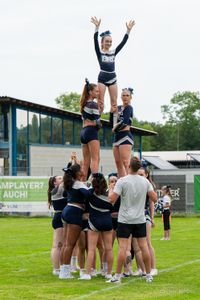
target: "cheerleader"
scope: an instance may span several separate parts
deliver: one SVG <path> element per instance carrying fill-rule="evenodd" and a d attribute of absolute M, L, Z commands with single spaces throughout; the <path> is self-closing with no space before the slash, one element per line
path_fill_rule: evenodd
<path fill-rule="evenodd" d="M 131 30 L 136 23 L 133 21 L 129 21 L 126 25 L 127 30 L 121 43 L 113 50 L 110 49 L 112 45 L 112 39 L 110 31 L 106 31 L 100 34 L 101 40 L 101 50 L 98 42 L 98 33 L 101 21 L 101 19 L 98 20 L 96 17 L 92 17 L 91 22 L 95 25 L 95 29 L 94 40 L 95 50 L 100 67 L 100 72 L 98 76 L 99 98 L 98 100 L 99 104 L 100 111 L 102 114 L 104 107 L 104 99 L 106 88 L 107 86 L 109 92 L 110 98 L 111 108 L 114 113 L 118 112 L 117 111 L 117 79 L 115 71 L 115 58 L 116 56 L 127 42 L 129 35 Z"/>
<path fill-rule="evenodd" d="M 82 173 L 80 165 L 77 163 L 69 167 L 62 169 L 65 171 L 64 178 L 63 177 L 65 191 L 67 192 L 68 202 L 67 206 L 64 209 L 62 213 L 62 219 L 64 223 L 64 245 L 62 249 L 61 258 L 61 263 L 59 279 L 65 279 L 72 278 L 71 271 L 70 262 L 73 250 L 81 232 L 82 226 L 82 216 L 84 212 L 85 206 L 85 199 L 91 195 L 86 185 L 81 181 Z"/>
<path fill-rule="evenodd" d="M 86 273 L 79 279 L 87 280 L 91 280 L 91 271 L 95 255 L 96 249 L 97 244 L 100 233 L 101 233 L 105 249 L 105 253 L 106 259 L 108 266 L 107 274 L 104 276 L 108 279 L 112 278 L 111 272 L 112 272 L 113 257 L 112 244 L 112 221 L 111 214 L 112 204 L 108 202 L 107 191 L 107 183 L 102 173 L 95 173 L 92 180 L 93 194 L 89 201 L 90 207 L 88 225 L 89 223 L 88 238 L 88 252 Z"/>
<path fill-rule="evenodd" d="M 83 123 L 83 127 L 81 131 L 81 142 L 82 146 L 83 162 L 84 180 L 86 181 L 87 175 L 90 167 L 92 173 L 97 173 L 99 168 L 100 154 L 100 144 L 98 136 L 98 132 L 101 126 L 100 119 L 100 114 L 97 102 L 94 101 L 97 99 L 99 94 L 99 90 L 97 84 L 90 83 L 86 78 L 86 81 L 80 101 L 80 110 L 82 115 Z"/>
<path fill-rule="evenodd" d="M 53 266 L 53 275 L 57 275 L 58 277 L 60 270 L 60 256 L 61 250 L 63 243 L 63 224 L 61 219 L 61 215 L 64 208 L 67 204 L 67 197 L 64 196 L 63 176 L 54 176 L 49 178 L 48 197 L 48 202 L 49 208 L 53 207 L 54 213 L 54 214 L 52 222 L 52 226 L 54 230 L 53 239 L 53 243 L 51 251 L 51 258 Z"/>
<path fill-rule="evenodd" d="M 129 88 L 124 88 L 121 93 L 122 105 L 118 106 L 118 116 L 117 123 L 113 129 L 114 134 L 113 151 L 114 156 L 117 169 L 118 176 L 119 178 L 127 175 L 129 171 L 129 166 L 131 157 L 131 153 L 133 145 L 133 137 L 131 133 L 130 128 L 132 123 L 133 113 L 133 109 L 131 105 L 131 101 L 133 92 L 133 89 Z M 111 110 L 110 117 L 110 121 L 112 125 L 113 122 L 113 111 Z"/>
<path fill-rule="evenodd" d="M 164 233 L 164 237 L 160 240 L 170 240 L 170 209 L 172 198 L 171 192 L 170 189 L 171 186 L 163 186 L 161 189 L 162 194 L 163 198 L 162 197 L 163 208 L 162 217 L 163 215 Z"/>

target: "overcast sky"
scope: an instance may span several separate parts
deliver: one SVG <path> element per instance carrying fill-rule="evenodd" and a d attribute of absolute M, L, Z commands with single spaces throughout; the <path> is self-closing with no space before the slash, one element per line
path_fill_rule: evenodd
<path fill-rule="evenodd" d="M 134 88 L 134 98 L 132 103 L 136 117 L 140 120 L 162 122 L 161 105 L 168 103 L 175 92 L 188 90 L 195 91 L 200 91 L 200 0 L 194 0 L 78 0 L 69 1 L 65 0 L 0 0 L 0 95 L 13 97 L 55 107 L 55 98 L 62 93 L 74 91 L 81 93 L 86 76 L 92 82 L 96 82 L 99 68 L 94 50 L 93 39 L 94 26 L 90 21 L 91 15 L 102 19 L 100 31 L 111 30 L 114 48 L 120 42 L 126 30 L 125 22 L 131 19 L 135 20 L 136 24 L 131 33 L 127 43 L 116 59 L 116 68 L 119 89 L 130 86 Z M 109 110 L 109 98 L 106 94 L 106 110 Z"/>

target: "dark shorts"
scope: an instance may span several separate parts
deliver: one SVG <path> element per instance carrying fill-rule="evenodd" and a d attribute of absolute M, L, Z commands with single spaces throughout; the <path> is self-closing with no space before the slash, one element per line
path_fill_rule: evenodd
<path fill-rule="evenodd" d="M 146 236 L 146 223 L 138 224 L 127 224 L 118 222 L 117 233 L 117 237 L 120 238 L 129 238 L 129 237 L 132 233 L 132 237 L 139 238 L 147 237 Z"/>
<path fill-rule="evenodd" d="M 101 71 L 98 76 L 98 83 L 101 83 L 108 87 L 117 83 L 116 73 L 108 73 Z"/>
<path fill-rule="evenodd" d="M 82 227 L 82 217 L 84 210 L 78 207 L 67 205 L 64 209 L 62 213 L 62 220 L 64 223 L 78 225 Z"/>
<path fill-rule="evenodd" d="M 53 229 L 61 228 L 63 227 L 63 223 L 61 218 L 62 212 L 55 212 L 52 220 L 52 225 Z"/>
<path fill-rule="evenodd" d="M 87 231 L 89 226 L 88 224 L 88 220 L 84 219 L 83 221 L 82 219 L 82 231 Z"/>
<path fill-rule="evenodd" d="M 127 144 L 128 145 L 132 145 L 134 144 L 133 140 L 133 136 L 129 130 L 124 130 L 126 131 L 120 131 L 115 133 L 114 136 L 113 146 L 118 146 Z"/>
<path fill-rule="evenodd" d="M 90 141 L 95 140 L 99 140 L 98 135 L 98 128 L 95 126 L 87 126 L 83 128 L 82 128 L 80 136 L 81 142 L 83 144 L 88 144 Z"/>
<path fill-rule="evenodd" d="M 167 209 L 163 211 L 163 216 L 164 230 L 170 230 L 170 211 L 171 210 Z"/>
<path fill-rule="evenodd" d="M 108 231 L 112 230 L 112 220 L 110 212 L 106 213 L 100 213 L 96 212 L 98 213 L 93 213 L 89 215 L 89 221 L 88 219 L 89 228 L 90 230 L 95 231 Z"/>
<path fill-rule="evenodd" d="M 113 230 L 115 230 L 116 232 L 118 224 L 118 219 L 116 218 L 112 218 L 112 224 Z"/>

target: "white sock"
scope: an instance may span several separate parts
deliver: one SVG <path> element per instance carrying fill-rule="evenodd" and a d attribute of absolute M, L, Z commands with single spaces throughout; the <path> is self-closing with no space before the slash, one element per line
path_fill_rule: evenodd
<path fill-rule="evenodd" d="M 103 271 L 107 271 L 108 270 L 108 266 L 107 262 L 102 262 L 102 265 Z"/>
<path fill-rule="evenodd" d="M 77 256 L 72 256 L 71 259 L 71 264 L 70 262 L 71 266 L 75 266 L 76 268 L 77 264 Z"/>

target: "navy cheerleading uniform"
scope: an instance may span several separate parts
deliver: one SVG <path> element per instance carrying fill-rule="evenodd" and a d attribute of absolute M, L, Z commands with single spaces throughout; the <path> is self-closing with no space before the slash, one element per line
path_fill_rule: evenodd
<path fill-rule="evenodd" d="M 81 143 L 84 144 L 88 144 L 90 141 L 95 140 L 99 140 L 98 135 L 98 131 L 100 128 L 101 127 L 100 116 L 98 105 L 96 101 L 92 100 L 88 100 L 85 105 L 83 109 L 82 115 L 82 119 L 85 120 L 94 121 L 94 124 L 96 123 L 96 125 L 90 125 L 83 127 L 81 131 Z"/>
<path fill-rule="evenodd" d="M 54 211 L 54 215 L 52 221 L 52 227 L 55 229 L 64 227 L 61 219 L 62 212 L 65 207 L 67 204 L 67 196 L 65 192 L 64 191 L 64 187 L 62 182 L 59 186 L 54 188 L 51 192 L 51 198 L 52 204 Z"/>
<path fill-rule="evenodd" d="M 100 49 L 98 41 L 98 30 L 96 30 L 94 36 L 94 41 L 95 49 L 98 60 L 100 67 L 100 72 L 98 76 L 98 82 L 103 84 L 107 86 L 107 87 L 111 85 L 116 84 L 117 80 L 116 74 L 115 71 L 115 58 L 116 56 L 123 47 L 127 41 L 129 36 L 128 33 L 125 34 L 123 39 L 119 45 L 115 49 L 108 52 L 104 52 Z"/>
<path fill-rule="evenodd" d="M 127 126 L 131 126 L 132 122 L 133 114 L 133 109 L 131 105 L 128 105 L 124 107 L 121 105 L 119 106 L 118 107 L 118 116 L 117 123 L 114 129 L 114 135 L 113 146 L 118 146 L 126 144 L 132 145 L 134 144 L 133 140 L 133 136 L 130 131 L 131 130 L 122 130 Z M 110 113 L 110 121 L 112 125 L 113 123 L 113 113 Z"/>
<path fill-rule="evenodd" d="M 67 191 L 68 199 L 68 203 L 66 207 L 64 209 L 62 213 L 62 219 L 64 223 L 71 224 L 80 225 L 78 226 L 82 227 L 82 216 L 84 212 L 86 199 L 90 197 L 91 195 L 90 191 L 84 183 L 80 181 L 75 181 L 71 189 Z"/>
<path fill-rule="evenodd" d="M 113 230 L 116 230 L 117 229 L 118 219 L 118 214 L 120 206 L 121 200 L 121 198 L 119 197 L 112 207 L 111 215 L 112 217 L 112 224 Z"/>
<path fill-rule="evenodd" d="M 111 216 L 112 204 L 108 201 L 108 197 L 104 195 L 97 195 L 94 191 L 93 194 L 89 201 L 90 206 L 89 211 L 89 219 L 88 221 L 89 229 L 93 231 L 108 231 L 112 230 L 112 220 Z"/>
<path fill-rule="evenodd" d="M 145 207 L 145 214 L 146 222 L 147 224 L 151 224 L 152 223 L 151 220 L 150 212 L 149 203 L 149 198 L 147 194 L 146 198 Z"/>

